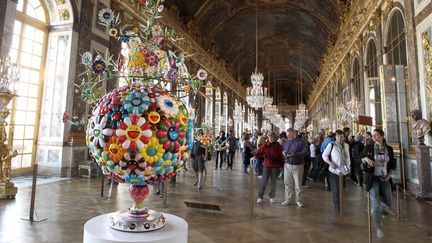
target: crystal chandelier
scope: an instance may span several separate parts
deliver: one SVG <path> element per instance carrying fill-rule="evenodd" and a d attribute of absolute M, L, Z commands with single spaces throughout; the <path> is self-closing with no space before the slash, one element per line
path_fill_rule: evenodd
<path fill-rule="evenodd" d="M 4 57 L 0 58 L 0 92 L 4 92 L 9 93 L 15 88 L 14 85 L 19 81 L 20 75 L 20 67 L 16 64 L 12 63 L 11 59 L 8 55 Z"/>
<path fill-rule="evenodd" d="M 304 125 L 308 118 L 308 109 L 307 111 L 306 106 L 302 101 L 302 58 L 301 59 L 302 52 L 300 47 L 300 50 L 300 93 L 300 102 L 298 108 L 298 110 L 296 110 L 296 114 L 294 127 L 300 128 Z M 297 130 L 299 129 L 294 128 Z"/>
<path fill-rule="evenodd" d="M 258 28 L 257 7 L 256 9 L 256 66 L 255 71 L 256 72 L 252 73 L 251 78 L 252 88 L 248 87 L 247 89 L 246 100 L 249 106 L 255 109 L 263 108 L 264 106 L 264 100 L 265 102 L 264 94 L 262 86 L 263 82 L 264 79 L 263 74 L 258 72 Z"/>
<path fill-rule="evenodd" d="M 235 121 L 240 122 L 243 120 L 243 113 L 240 103 L 237 103 L 236 101 L 234 110 L 233 115 L 233 117 Z"/>
<path fill-rule="evenodd" d="M 357 98 L 358 97 L 354 97 L 347 103 L 347 107 L 348 115 L 351 121 L 355 121 L 358 117 L 360 107 L 360 103 Z"/>

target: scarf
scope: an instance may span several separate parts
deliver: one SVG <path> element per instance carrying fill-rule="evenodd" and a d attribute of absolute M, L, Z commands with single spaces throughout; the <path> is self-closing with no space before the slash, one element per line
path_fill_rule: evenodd
<path fill-rule="evenodd" d="M 341 163 L 340 165 L 341 167 L 346 164 L 347 155 L 344 147 L 344 143 L 335 142 L 334 144 L 339 148 L 340 152 L 340 159 Z"/>

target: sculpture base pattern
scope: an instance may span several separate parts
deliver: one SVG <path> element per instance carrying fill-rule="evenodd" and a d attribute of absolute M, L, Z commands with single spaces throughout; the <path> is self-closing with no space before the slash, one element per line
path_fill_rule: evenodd
<path fill-rule="evenodd" d="M 166 222 L 165 218 L 162 213 L 152 210 L 147 210 L 146 214 L 140 215 L 131 215 L 129 210 L 123 210 L 116 212 L 112 213 L 109 218 L 109 226 L 114 229 L 122 231 L 131 232 L 143 232 L 157 230 L 165 226 Z"/>

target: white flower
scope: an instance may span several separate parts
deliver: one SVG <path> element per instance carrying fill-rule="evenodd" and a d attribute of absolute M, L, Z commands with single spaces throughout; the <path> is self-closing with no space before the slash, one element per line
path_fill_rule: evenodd
<path fill-rule="evenodd" d="M 202 69 L 201 69 L 197 72 L 197 76 L 199 80 L 204 80 L 206 79 L 208 75 L 206 71 Z"/>
<path fill-rule="evenodd" d="M 154 25 L 152 28 L 153 36 L 162 36 L 163 34 L 163 30 L 161 26 L 159 25 Z"/>
<path fill-rule="evenodd" d="M 160 5 L 159 7 L 158 5 L 158 12 L 162 12 L 164 9 L 164 5 Z"/>
<path fill-rule="evenodd" d="M 93 60 L 92 53 L 88 52 L 84 52 L 81 56 L 81 63 L 87 66 L 91 66 L 93 62 Z"/>
<path fill-rule="evenodd" d="M 177 102 L 171 97 L 166 95 L 162 95 L 157 98 L 157 103 L 159 108 L 164 112 L 169 115 L 174 116 L 178 114 L 179 108 Z"/>
<path fill-rule="evenodd" d="M 114 14 L 112 10 L 108 8 L 103 8 L 105 9 L 100 10 L 99 15 L 98 13 L 99 19 L 100 21 L 106 24 L 110 24 L 113 20 L 114 18 Z"/>

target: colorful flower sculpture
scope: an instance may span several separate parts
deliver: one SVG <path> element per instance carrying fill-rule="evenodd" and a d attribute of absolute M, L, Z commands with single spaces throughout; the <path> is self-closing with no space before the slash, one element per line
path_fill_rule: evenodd
<path fill-rule="evenodd" d="M 186 139 L 186 134 L 191 134 L 191 125 L 186 123 L 187 119 L 187 114 L 181 101 L 166 91 L 162 91 L 142 85 L 133 85 L 118 88 L 106 95 L 96 104 L 90 124 L 87 129 L 87 139 L 92 157 L 105 174 L 119 181 L 134 185 L 144 185 L 157 183 L 173 176 L 187 158 L 187 148 L 192 140 Z M 177 106 L 177 114 L 166 112 L 164 104 L 171 102 Z M 183 146 L 181 154 L 178 153 Z M 160 99 L 166 101 L 161 103 Z"/>

